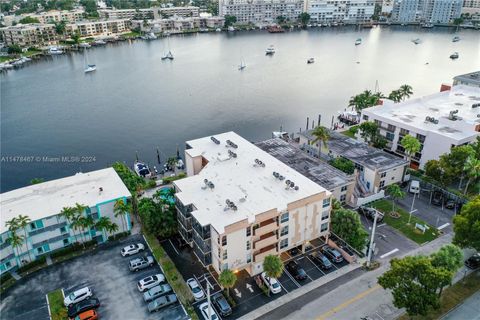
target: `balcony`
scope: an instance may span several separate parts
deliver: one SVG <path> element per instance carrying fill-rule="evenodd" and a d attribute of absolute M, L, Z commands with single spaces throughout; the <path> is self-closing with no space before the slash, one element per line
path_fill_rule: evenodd
<path fill-rule="evenodd" d="M 271 232 L 260 236 L 260 238 L 258 240 L 254 241 L 253 246 L 253 247 L 255 250 L 263 248 L 269 246 L 278 242 L 278 238 L 276 233 L 275 232 Z"/>
<path fill-rule="evenodd" d="M 278 225 L 276 221 L 276 219 L 269 219 L 264 221 L 263 221 L 260 223 L 258 228 L 254 229 L 254 236 L 264 235 L 265 234 L 270 233 L 278 229 Z"/>
<path fill-rule="evenodd" d="M 258 262 L 263 261 L 266 256 L 271 255 L 277 255 L 278 253 L 277 246 L 278 245 L 274 244 L 267 247 L 263 248 L 254 254 L 254 262 Z"/>

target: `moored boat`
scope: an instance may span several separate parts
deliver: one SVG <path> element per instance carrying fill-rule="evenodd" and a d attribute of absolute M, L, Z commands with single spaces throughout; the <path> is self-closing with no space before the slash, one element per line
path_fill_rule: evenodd
<path fill-rule="evenodd" d="M 417 44 L 421 43 L 421 40 L 418 38 L 411 40 L 413 43 L 417 45 Z"/>
<path fill-rule="evenodd" d="M 455 59 L 459 58 L 459 56 L 458 52 L 454 52 L 454 53 L 450 55 L 450 59 Z"/>
<path fill-rule="evenodd" d="M 270 45 L 266 50 L 266 55 L 273 55 L 275 53 L 275 49 L 273 45 Z"/>
<path fill-rule="evenodd" d="M 140 161 L 135 161 L 134 166 L 134 170 L 137 175 L 142 177 L 145 178 L 150 178 L 151 176 L 151 172 L 148 166 L 144 163 Z"/>
<path fill-rule="evenodd" d="M 310 57 L 307 61 L 307 64 L 313 64 L 315 61 L 313 57 L 311 59 Z"/>
<path fill-rule="evenodd" d="M 460 41 L 460 37 L 458 36 L 454 36 L 452 40 L 452 42 L 456 42 Z"/>
<path fill-rule="evenodd" d="M 356 46 L 361 44 L 362 43 L 362 39 L 360 38 L 358 38 L 355 42 L 355 44 Z"/>

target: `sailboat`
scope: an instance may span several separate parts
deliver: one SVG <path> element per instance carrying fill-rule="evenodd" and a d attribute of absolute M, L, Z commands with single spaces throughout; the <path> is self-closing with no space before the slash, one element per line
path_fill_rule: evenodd
<path fill-rule="evenodd" d="M 361 44 L 362 43 L 362 39 L 360 38 L 358 38 L 355 42 L 355 44 L 356 46 Z"/>
<path fill-rule="evenodd" d="M 240 71 L 245 69 L 246 67 L 246 65 L 243 60 L 242 60 L 239 66 L 238 65 L 238 70 L 240 70 Z"/>
<path fill-rule="evenodd" d="M 417 45 L 417 44 L 421 43 L 421 40 L 418 38 L 414 39 L 413 38 L 412 42 Z"/>
<path fill-rule="evenodd" d="M 169 50 L 168 53 L 167 52 L 164 56 L 163 55 L 161 59 L 164 60 L 168 59 L 173 61 L 174 57 L 170 49 L 169 39 L 167 39 L 167 42 Z"/>
<path fill-rule="evenodd" d="M 96 65 L 94 64 L 88 64 L 87 61 L 87 51 L 85 51 L 84 58 L 85 69 L 84 70 L 85 73 L 89 73 L 92 72 L 96 70 Z"/>

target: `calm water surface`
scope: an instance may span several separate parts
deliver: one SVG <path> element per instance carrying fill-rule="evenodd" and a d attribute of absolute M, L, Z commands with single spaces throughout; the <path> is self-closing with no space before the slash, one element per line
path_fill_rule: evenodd
<path fill-rule="evenodd" d="M 251 140 L 270 138 L 271 131 L 283 128 L 291 132 L 305 127 L 305 118 L 316 119 L 321 113 L 323 125 L 329 125 L 333 114 L 346 107 L 349 97 L 365 89 L 374 89 L 377 80 L 381 91 L 387 93 L 405 83 L 412 85 L 416 96 L 437 92 L 442 83 L 450 83 L 453 76 L 480 69 L 480 31 L 460 30 L 461 42 L 452 43 L 453 30 L 398 29 L 391 27 L 360 31 L 348 28 L 310 30 L 279 34 L 260 32 L 225 34 L 204 34 L 172 37 L 168 40 L 127 42 L 88 50 L 88 62 L 97 64 L 97 72 L 84 75 L 84 53 L 54 57 L 1 75 L 1 192 L 27 185 L 32 178 L 41 177 L 47 180 L 104 167 L 118 160 L 131 164 L 135 158 L 135 152 L 152 166 L 156 163 L 156 147 L 160 148 L 162 160 L 175 153 L 177 145 L 182 149 L 185 140 L 232 130 Z M 15 162 L 8 156 L 59 157 L 65 156 L 96 157 L 93 162 L 46 162 L 38 159 L 31 162 Z M 161 56 L 169 46 L 175 55 L 175 61 L 162 61 Z M 273 43 L 278 51 L 273 57 L 264 56 L 265 49 Z M 242 73 L 236 69 L 243 57 L 248 67 Z M 456 62 L 449 59 L 449 54 L 459 51 L 460 57 Z M 363 38 L 362 46 L 353 45 L 357 37 Z M 306 59 L 315 57 L 316 63 L 307 66 Z M 414 45 L 410 40 L 420 37 L 422 44 Z"/>

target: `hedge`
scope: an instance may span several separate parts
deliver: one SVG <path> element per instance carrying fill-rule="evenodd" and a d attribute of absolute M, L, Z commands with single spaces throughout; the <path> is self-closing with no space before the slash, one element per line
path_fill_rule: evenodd
<path fill-rule="evenodd" d="M 67 247 L 60 249 L 55 251 L 50 254 L 51 258 L 57 258 L 68 254 L 72 252 L 83 250 L 84 246 L 80 243 L 76 242 Z M 91 247 L 97 244 L 97 240 L 91 240 L 84 243 L 86 249 L 87 248 Z"/>
<path fill-rule="evenodd" d="M 173 181 L 181 179 L 186 177 L 187 175 L 185 173 L 181 173 L 176 176 L 163 178 L 162 180 L 164 184 L 167 184 L 173 182 Z"/>
<path fill-rule="evenodd" d="M 46 256 L 42 255 L 44 256 L 41 256 L 35 260 L 29 263 L 22 266 L 17 269 L 17 273 L 23 273 L 32 269 L 36 267 L 46 263 Z"/>
<path fill-rule="evenodd" d="M 126 231 L 124 232 L 118 233 L 114 235 L 110 235 L 108 238 L 109 242 L 110 241 L 121 239 L 129 236 L 131 233 L 130 231 Z"/>

